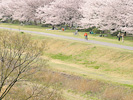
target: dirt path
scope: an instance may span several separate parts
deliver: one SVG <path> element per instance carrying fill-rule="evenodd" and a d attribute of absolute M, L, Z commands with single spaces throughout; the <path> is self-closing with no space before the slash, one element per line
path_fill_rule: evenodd
<path fill-rule="evenodd" d="M 129 46 L 126 46 L 115 44 L 104 42 L 97 41 L 93 40 L 87 40 L 73 37 L 59 35 L 47 33 L 42 32 L 30 31 L 26 30 L 22 30 L 10 28 L 4 27 L 0 27 L 0 29 L 5 29 L 15 31 L 23 31 L 24 32 L 38 34 L 43 35 L 51 37 L 56 37 L 65 39 L 69 39 L 72 40 L 85 42 L 90 43 L 101 45 L 113 47 L 125 49 L 129 50 L 133 50 L 133 47 Z"/>

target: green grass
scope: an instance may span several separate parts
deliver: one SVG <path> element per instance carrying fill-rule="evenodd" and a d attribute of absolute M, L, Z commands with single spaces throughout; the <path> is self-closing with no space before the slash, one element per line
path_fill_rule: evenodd
<path fill-rule="evenodd" d="M 133 69 L 132 65 L 133 53 L 132 51 L 119 49 L 107 47 L 95 45 L 89 44 L 91 45 L 87 45 L 84 43 L 69 41 L 53 39 L 46 39 L 47 42 L 47 40 L 49 41 L 47 46 L 48 46 L 49 49 L 46 51 L 45 52 L 49 57 L 53 59 L 57 59 L 65 62 L 68 63 L 76 64 L 80 66 L 80 65 L 85 67 L 89 69 L 94 69 L 100 72 L 105 73 L 111 74 L 115 76 L 115 75 L 118 76 L 129 78 L 133 78 L 133 74 L 132 69 Z M 54 42 L 55 41 L 57 42 Z"/>
<path fill-rule="evenodd" d="M 51 55 L 51 58 L 55 59 L 64 60 L 62 61 L 67 60 L 70 59 L 68 60 L 72 59 L 72 55 L 66 56 L 68 55 L 64 55 L 60 53 L 59 54 L 53 55 Z"/>
<path fill-rule="evenodd" d="M 64 40 L 55 38 L 45 37 L 41 35 L 32 35 L 33 37 L 33 39 L 44 40 L 45 40 L 47 49 L 45 50 L 44 55 L 50 58 L 51 59 L 57 59 L 65 62 L 66 63 L 70 63 L 80 65 L 86 67 L 86 68 L 96 70 L 100 72 L 109 74 L 115 76 L 122 77 L 126 79 L 132 79 L 133 77 L 133 73 L 132 68 L 133 70 L 132 63 L 133 65 L 132 59 L 133 61 L 133 52 L 129 50 L 127 50 L 116 48 L 103 46 L 91 44 L 87 44 L 82 42 L 76 42 L 72 40 Z"/>
<path fill-rule="evenodd" d="M 50 33 L 54 34 L 67 36 L 79 38 L 83 38 L 84 40 L 84 35 L 83 37 L 84 32 L 79 32 L 79 35 L 75 36 L 74 34 L 73 36 L 73 32 L 75 32 L 75 30 L 68 30 L 64 31 L 58 30 L 46 30 L 51 28 L 47 27 L 45 27 L 30 25 L 21 26 L 17 24 L 1 23 L 0 26 L 2 27 L 17 28 L 15 29 L 26 30 L 34 31 L 43 32 Z M 98 34 L 94 35 L 95 34 L 89 34 L 88 37 L 90 40 L 94 40 L 99 41 L 112 43 L 117 44 L 129 46 L 133 46 L 133 39 L 130 37 L 125 37 L 125 42 L 123 43 L 119 41 L 118 40 L 115 35 L 115 37 L 113 37 L 109 35 L 109 37 L 98 37 Z"/>
<path fill-rule="evenodd" d="M 65 93 L 61 93 L 68 99 L 66 100 L 74 100 L 78 98 L 74 98 L 78 96 L 79 96 L 80 100 L 84 100 L 83 96 L 87 99 L 98 100 L 99 96 L 102 98 L 102 95 L 105 94 L 106 100 L 108 100 L 108 93 L 112 94 L 109 94 L 110 100 L 115 100 L 111 98 L 116 93 L 120 93 L 118 95 L 123 93 L 124 89 L 119 89 L 115 90 L 114 89 L 115 93 L 111 91 L 108 90 L 112 90 L 120 85 L 127 88 L 132 88 L 133 83 L 132 78 L 133 80 L 133 73 L 132 69 L 133 69 L 132 63 L 133 57 L 133 53 L 132 51 L 115 48 L 91 44 L 86 45 L 86 43 L 67 40 L 61 40 L 61 39 L 45 37 L 40 35 L 36 35 L 34 34 L 32 38 L 33 39 L 41 41 L 45 41 L 46 45 L 46 48 L 43 53 L 42 58 L 46 58 L 50 60 L 49 63 L 48 71 L 45 70 L 45 68 L 41 70 L 37 73 L 31 76 L 29 79 L 33 82 L 33 80 L 39 85 L 44 85 L 46 81 L 47 82 L 51 84 L 57 84 L 57 88 L 61 88 L 64 90 L 70 89 L 73 90 Z M 77 91 L 78 93 L 77 95 L 72 91 Z M 109 92 L 106 93 L 106 88 Z M 85 92 L 85 94 L 83 93 L 81 92 Z M 129 90 L 128 92 L 130 92 L 130 89 Z M 19 94 L 21 95 L 20 91 Z M 60 85 L 58 85 L 59 82 Z M 20 90 L 19 87 L 18 90 Z M 24 33 L 19 33 L 22 34 Z M 124 94 L 123 97 L 125 96 Z"/>
<path fill-rule="evenodd" d="M 133 56 L 133 52 L 128 50 L 121 49 L 109 47 L 97 45 L 92 44 L 88 44 L 81 42 L 76 42 L 72 40 L 65 40 L 54 38 L 46 37 L 41 35 L 33 34 L 32 37 L 33 35 L 32 39 L 36 39 L 40 41 L 43 40 L 46 42 L 46 49 L 44 52 L 44 56 L 46 56 L 52 59 L 56 59 L 69 63 L 80 65 L 85 67 L 89 69 L 95 70 L 100 72 L 109 74 L 115 76 L 122 76 L 122 77 L 130 79 L 133 78 L 133 70 L 132 72 L 133 66 L 132 68 L 133 61 L 132 63 Z"/>
<path fill-rule="evenodd" d="M 122 77 L 120 78 L 121 77 L 111 76 L 108 74 L 102 73 L 98 71 L 94 70 L 100 67 L 98 66 L 94 66 L 93 65 L 94 69 L 90 69 L 82 66 L 82 68 L 79 64 L 79 66 L 74 66 L 70 64 L 65 63 L 65 62 L 63 63 L 59 62 L 61 63 L 54 61 L 56 62 L 49 62 L 50 69 L 51 68 L 55 70 L 59 70 L 58 71 L 67 73 L 76 75 L 81 76 L 88 78 L 96 79 L 101 80 L 113 82 L 116 83 L 114 82 L 121 84 L 125 84 L 126 82 L 126 81 L 130 83 L 127 83 L 127 87 L 129 84 L 129 86 L 133 86 L 133 81 L 127 79 Z"/>

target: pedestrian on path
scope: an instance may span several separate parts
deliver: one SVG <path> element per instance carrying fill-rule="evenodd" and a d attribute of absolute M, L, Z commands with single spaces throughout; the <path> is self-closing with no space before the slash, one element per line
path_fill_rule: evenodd
<path fill-rule="evenodd" d="M 78 31 L 77 29 L 74 33 L 74 35 L 78 35 Z"/>
<path fill-rule="evenodd" d="M 90 41 L 84 41 L 85 42 L 96 44 L 101 45 L 112 47 L 120 48 L 123 49 L 132 50 L 133 52 L 133 47 L 131 46 L 127 46 L 116 44 L 104 42 L 92 40 Z M 58 37 L 71 40 L 82 41 L 83 43 L 83 40 L 84 39 L 74 38 L 76 37 L 71 37 L 59 35 L 55 35 L 48 33 L 43 32 L 33 31 L 23 30 L 23 32 L 28 33 L 26 32 L 31 33 L 32 33 L 40 35 L 40 34 L 45 36 L 49 36 L 54 37 L 52 36 L 56 37 L 60 38 Z M 15 31 L 19 31 L 20 30 L 12 28 L 4 27 L 0 27 L 0 29 L 11 30 Z"/>
<path fill-rule="evenodd" d="M 120 41 L 121 35 L 120 31 L 117 36 L 118 37 L 118 41 Z"/>

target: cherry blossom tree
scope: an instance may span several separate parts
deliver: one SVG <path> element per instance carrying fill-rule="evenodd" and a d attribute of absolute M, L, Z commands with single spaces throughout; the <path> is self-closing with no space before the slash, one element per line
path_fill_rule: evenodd
<path fill-rule="evenodd" d="M 92 0 L 94 1 L 87 0 L 85 4 L 85 7 L 83 7 L 84 17 L 81 21 L 82 26 L 83 25 L 86 25 L 86 27 L 95 26 L 99 27 L 104 30 L 106 29 L 109 30 L 115 31 L 120 30 L 129 32 L 133 32 L 133 27 L 132 29 L 133 23 L 132 24 L 133 20 L 133 1 L 131 0 L 116 0 L 118 1 L 114 0 Z M 86 6 L 87 5 L 89 6 Z"/>
<path fill-rule="evenodd" d="M 105 0 L 84 0 L 86 1 L 84 6 L 82 8 L 84 18 L 81 20 L 81 24 L 84 25 L 86 25 L 86 27 L 97 26 L 98 26 L 102 19 L 101 19 L 105 11 L 108 6 L 107 3 L 109 1 Z"/>
<path fill-rule="evenodd" d="M 108 10 L 105 10 L 103 16 L 101 17 L 102 19 L 101 23 L 100 23 L 102 28 L 104 29 L 108 29 L 116 31 L 118 30 L 130 32 L 132 31 L 133 33 L 133 28 L 131 31 L 131 27 L 133 26 L 133 2 L 132 0 L 119 0 L 117 1 L 113 1 L 109 4 L 108 5 L 106 8 Z"/>
<path fill-rule="evenodd" d="M 80 10 L 81 6 L 83 0 L 55 0 L 57 1 L 53 2 L 49 5 L 42 7 L 41 6 L 38 10 L 37 8 L 37 12 L 40 14 L 37 14 L 41 16 L 37 16 L 41 18 L 43 22 L 54 25 L 57 24 L 55 25 L 59 24 L 63 24 L 71 26 L 74 24 L 78 23 L 80 20 L 81 17 L 82 19 L 82 14 Z"/>
<path fill-rule="evenodd" d="M 15 20 L 30 22 L 34 22 L 35 23 L 38 21 L 44 24 L 61 25 L 67 25 L 71 27 L 75 24 L 77 25 L 77 24 L 83 27 L 84 28 L 92 27 L 93 26 L 98 27 L 103 30 L 108 30 L 115 31 L 119 30 L 128 32 L 132 33 L 133 31 L 133 0 L 1 0 L 0 7 L 0 19 L 5 19 L 9 18 Z"/>
<path fill-rule="evenodd" d="M 38 8 L 43 5 L 45 5 L 51 2 L 52 1 L 54 0 L 9 0 L 7 1 L 11 3 L 6 3 L 6 1 L 4 1 L 1 3 L 5 6 L 2 8 L 6 10 L 4 11 L 3 9 L 3 12 L 7 12 L 9 10 L 11 13 L 12 11 L 12 19 L 15 20 L 24 21 L 28 21 L 26 22 L 32 21 L 36 23 L 36 19 L 37 20 L 35 13 L 36 15 L 36 12 L 37 8 Z M 3 16 L 2 14 L 6 15 L 3 13 L 1 13 L 1 16 Z M 7 6 L 6 8 L 4 7 Z"/>
<path fill-rule="evenodd" d="M 9 6 L 7 5 L 11 3 L 11 0 L 4 0 L 6 1 L 2 0 L 1 0 L 0 5 L 0 19 L 7 20 L 5 19 L 11 18 L 12 14 L 12 11 L 11 13 Z"/>

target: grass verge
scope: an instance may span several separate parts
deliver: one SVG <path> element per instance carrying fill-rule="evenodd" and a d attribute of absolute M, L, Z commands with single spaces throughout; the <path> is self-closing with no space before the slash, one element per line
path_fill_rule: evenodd
<path fill-rule="evenodd" d="M 44 85 L 46 83 L 52 85 L 50 86 L 55 85 L 55 86 L 67 91 L 67 95 L 70 93 L 73 97 L 76 94 L 80 95 L 80 96 L 79 100 L 82 100 L 83 98 L 87 99 L 98 100 L 132 100 L 133 91 L 131 86 L 129 87 L 108 82 L 97 79 L 94 78 L 94 74 L 91 78 L 85 78 L 79 75 L 79 73 L 75 74 L 74 76 L 74 72 L 78 72 L 82 70 L 80 69 L 84 69 L 82 72 L 83 76 L 90 76 L 87 74 L 85 75 L 83 72 L 89 73 L 94 72 L 98 72 L 104 74 L 112 75 L 113 77 L 127 79 L 132 79 L 133 77 L 133 71 L 132 73 L 133 65 L 132 67 L 133 61 L 132 63 L 133 57 L 133 52 L 131 51 L 118 49 L 107 47 L 89 44 L 87 46 L 86 43 L 77 42 L 71 41 L 61 40 L 54 38 L 50 39 L 52 38 L 43 37 L 35 35 L 32 39 L 43 42 L 44 40 L 46 49 L 44 50 L 42 58 L 46 57 L 50 60 L 57 59 L 53 65 L 49 65 L 55 69 L 50 70 L 50 69 L 47 70 L 43 69 L 39 72 L 28 78 L 27 79 L 32 82 L 34 82 L 38 84 L 42 84 Z M 63 68 L 67 70 L 63 73 L 61 69 L 61 68 Z M 24 89 L 21 85 L 22 90 Z M 61 64 L 60 61 L 64 63 Z M 56 69 L 57 71 L 52 71 Z M 68 72 L 71 70 L 71 73 Z M 90 72 L 88 71 L 86 70 L 90 70 Z M 77 67 L 77 69 L 74 68 Z"/>
<path fill-rule="evenodd" d="M 79 35 L 75 36 L 73 33 L 76 31 L 74 30 L 68 30 L 64 31 L 56 30 L 49 30 L 49 28 L 47 27 L 43 27 L 39 26 L 29 25 L 21 26 L 17 24 L 2 23 L 0 23 L 0 27 L 5 27 L 14 28 L 22 30 L 27 30 L 34 31 L 43 32 L 50 33 L 54 34 L 67 36 L 80 38 L 84 38 L 83 34 L 85 33 L 83 32 L 79 32 Z M 90 40 L 94 40 L 99 41 L 112 43 L 122 45 L 129 46 L 133 46 L 133 39 L 129 37 L 125 37 L 125 42 L 123 43 L 124 42 L 119 42 L 117 39 L 117 37 L 113 37 L 109 35 L 109 37 L 98 37 L 98 35 L 93 35 L 89 34 L 88 36 Z"/>

